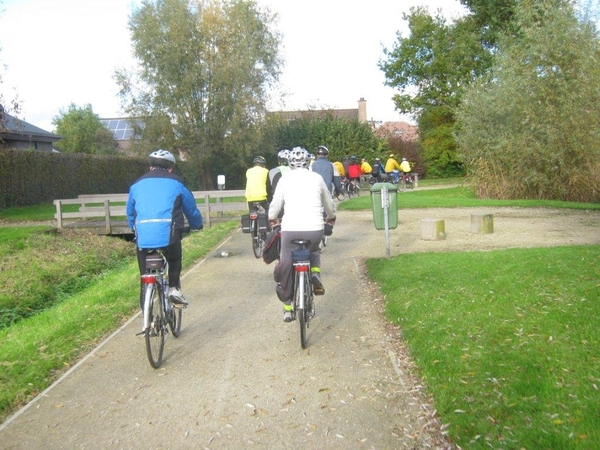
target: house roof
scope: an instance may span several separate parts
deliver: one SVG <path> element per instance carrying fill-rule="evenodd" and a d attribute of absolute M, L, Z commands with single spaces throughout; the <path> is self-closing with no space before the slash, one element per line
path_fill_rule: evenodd
<path fill-rule="evenodd" d="M 0 135 L 3 140 L 39 141 L 40 142 L 55 142 L 61 139 L 63 136 L 48 132 L 38 127 L 12 116 L 4 111 L 0 105 Z"/>
<path fill-rule="evenodd" d="M 383 137 L 396 137 L 411 141 L 418 139 L 418 127 L 409 123 L 401 121 L 395 122 L 386 122 L 379 126 L 375 132 L 378 136 Z"/>
<path fill-rule="evenodd" d="M 359 115 L 359 109 L 324 109 L 318 110 L 314 110 L 279 111 L 273 111 L 269 113 L 272 114 L 279 115 L 282 119 L 290 121 L 292 120 L 306 118 L 316 117 L 323 118 L 327 116 L 327 114 L 332 114 L 335 119 L 345 119 L 349 120 L 358 119 Z"/>

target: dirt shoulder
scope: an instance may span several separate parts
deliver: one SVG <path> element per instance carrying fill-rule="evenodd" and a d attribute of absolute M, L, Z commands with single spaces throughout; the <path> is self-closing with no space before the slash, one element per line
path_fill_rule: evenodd
<path fill-rule="evenodd" d="M 135 317 L 47 391 L 0 427 L 0 439 L 6 449 L 105 448 L 274 448 L 339 449 L 452 448 L 413 367 L 399 331 L 382 318 L 383 299 L 365 276 L 362 263 L 366 257 L 385 257 L 385 233 L 374 229 L 371 212 L 341 212 L 329 245 L 323 252 L 322 263 L 326 295 L 317 299 L 317 315 L 309 328 L 309 349 L 300 349 L 298 323 L 282 323 L 281 306 L 274 293 L 272 267 L 253 257 L 249 237 L 237 231 L 215 253 L 228 252 L 231 256 L 224 258 L 211 255 L 186 273 L 182 283 L 191 305 L 185 312 L 181 338 L 168 338 L 163 366 L 155 371 L 147 363 L 143 338 L 134 335 L 140 330 L 141 318 Z M 410 252 L 482 250 L 559 245 L 600 245 L 600 212 L 505 208 L 483 210 L 455 209 L 401 210 L 398 227 L 390 232 L 391 255 Z M 441 242 L 420 240 L 420 220 L 428 218 L 444 219 L 447 238 Z M 487 235 L 470 234 L 470 213 L 493 213 L 495 233 Z M 123 301 L 137 302 L 136 293 L 124 293 Z"/>

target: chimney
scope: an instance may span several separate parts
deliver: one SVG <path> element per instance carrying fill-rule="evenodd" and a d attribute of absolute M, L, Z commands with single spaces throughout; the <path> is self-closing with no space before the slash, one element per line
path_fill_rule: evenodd
<path fill-rule="evenodd" d="M 358 102 L 358 121 L 361 123 L 366 123 L 367 121 L 366 101 L 365 99 L 361 97 Z"/>

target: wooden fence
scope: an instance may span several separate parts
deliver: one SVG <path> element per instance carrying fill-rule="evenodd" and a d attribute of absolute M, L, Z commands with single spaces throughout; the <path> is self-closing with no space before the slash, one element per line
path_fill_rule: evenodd
<path fill-rule="evenodd" d="M 80 195 L 75 199 L 62 199 L 54 200 L 56 211 L 54 216 L 57 228 L 90 228 L 101 234 L 126 234 L 131 233 L 126 219 L 126 204 L 129 194 L 105 194 L 103 195 Z M 210 228 L 213 222 L 239 218 L 248 208 L 244 196 L 245 190 L 216 190 L 212 191 L 192 191 L 204 220 L 204 227 Z M 65 205 L 78 205 L 77 211 L 65 211 Z M 225 202 L 225 198 L 232 198 L 237 200 Z"/>

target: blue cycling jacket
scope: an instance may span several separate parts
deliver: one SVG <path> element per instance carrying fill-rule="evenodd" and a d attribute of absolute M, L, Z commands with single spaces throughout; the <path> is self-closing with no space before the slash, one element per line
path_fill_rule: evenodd
<path fill-rule="evenodd" d="M 203 225 L 202 217 L 198 209 L 194 198 L 179 176 L 166 170 L 156 169 L 150 171 L 136 181 L 130 188 L 126 209 L 129 226 L 135 231 L 138 249 L 152 249 L 163 248 L 181 239 L 184 223 L 184 214 L 187 219 L 191 229 L 201 229 Z"/>

